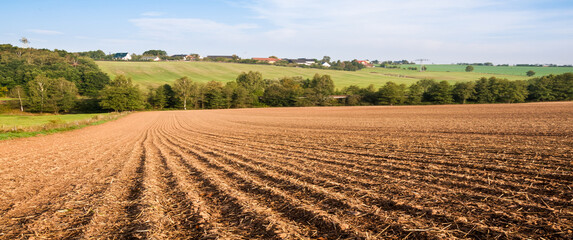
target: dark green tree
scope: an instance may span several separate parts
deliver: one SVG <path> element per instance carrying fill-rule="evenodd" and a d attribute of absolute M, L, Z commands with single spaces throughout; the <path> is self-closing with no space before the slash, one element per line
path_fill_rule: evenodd
<path fill-rule="evenodd" d="M 284 77 L 278 81 L 272 81 L 266 88 L 262 98 L 264 103 L 270 106 L 295 106 L 298 100 L 302 95 L 304 91 L 301 85 L 301 78 Z"/>
<path fill-rule="evenodd" d="M 509 81 L 507 86 L 504 90 L 502 94 L 503 98 L 503 101 L 507 103 L 520 103 L 525 102 L 529 94 L 527 87 L 528 86 L 526 81 L 520 80 L 516 80 L 518 81 Z"/>
<path fill-rule="evenodd" d="M 453 102 L 452 89 L 450 85 L 447 81 L 442 81 L 437 84 L 432 85 L 428 90 L 428 97 L 429 95 L 431 101 L 438 104 L 448 104 Z"/>
<path fill-rule="evenodd" d="M 109 109 L 113 110 L 117 112 L 138 110 L 144 108 L 143 96 L 137 85 L 133 85 L 131 78 L 127 78 L 123 75 L 119 75 L 100 91 L 100 106 L 104 109 Z"/>
<path fill-rule="evenodd" d="M 237 77 L 236 81 L 238 86 L 242 87 L 247 90 L 248 94 L 250 98 L 250 104 L 253 106 L 259 106 L 259 98 L 263 96 L 265 87 L 265 83 L 263 80 L 262 73 L 258 72 L 249 71 L 248 73 L 243 72 Z"/>
<path fill-rule="evenodd" d="M 468 72 L 472 72 L 474 69 L 474 67 L 470 65 L 468 65 L 467 67 L 466 65 L 465 71 Z"/>
<path fill-rule="evenodd" d="M 33 80 L 28 83 L 28 87 L 29 103 L 32 110 L 38 111 L 42 114 L 44 112 L 47 98 L 47 93 L 51 83 L 50 78 L 40 75 Z"/>
<path fill-rule="evenodd" d="M 402 84 L 398 85 L 393 82 L 387 82 L 384 86 L 379 89 L 379 103 L 381 104 L 390 105 L 401 104 L 405 102 L 406 100 L 406 85 Z"/>
<path fill-rule="evenodd" d="M 225 92 L 229 92 L 232 91 L 232 95 L 229 97 L 231 98 L 230 102 L 230 106 L 233 108 L 242 108 L 249 107 L 251 104 L 252 100 L 247 89 L 241 86 L 236 82 L 228 82 L 225 87 L 225 88 L 229 89 Z"/>
<path fill-rule="evenodd" d="M 228 105 L 224 96 L 223 95 L 223 85 L 221 82 L 215 81 L 208 81 L 204 86 L 204 91 L 202 92 L 204 96 L 204 108 L 213 109 L 217 109 L 224 108 Z"/>
<path fill-rule="evenodd" d="M 379 100 L 378 91 L 376 91 L 374 85 L 372 84 L 371 83 L 368 87 L 360 89 L 359 94 L 361 97 L 361 102 L 365 103 L 369 105 L 373 105 L 377 104 Z"/>
<path fill-rule="evenodd" d="M 149 56 L 156 56 L 160 57 L 167 56 L 167 55 L 166 51 L 162 50 L 149 50 L 145 51 L 142 55 Z"/>
<path fill-rule="evenodd" d="M 530 70 L 526 72 L 526 75 L 529 77 L 531 77 L 535 75 L 536 73 L 532 70 Z"/>
<path fill-rule="evenodd" d="M 465 104 L 467 100 L 473 98 L 475 93 L 475 83 L 473 82 L 458 82 L 454 84 L 453 91 L 453 96 L 456 101 L 460 103 Z"/>
<path fill-rule="evenodd" d="M 315 74 L 313 78 L 310 82 L 310 87 L 311 91 L 309 92 L 312 93 L 306 97 L 317 105 L 330 105 L 332 101 L 330 97 L 334 92 L 334 83 L 330 76 L 331 75 L 325 75 Z"/>
<path fill-rule="evenodd" d="M 573 100 L 573 73 L 566 73 L 558 75 L 550 75 L 531 79 L 528 86 L 529 94 L 529 100 L 536 101 L 562 101 Z"/>
<path fill-rule="evenodd" d="M 424 93 L 425 91 L 423 86 L 418 82 L 413 84 L 408 87 L 407 98 L 407 103 L 410 104 L 414 105 L 421 104 L 423 100 Z"/>
<path fill-rule="evenodd" d="M 343 88 L 342 93 L 347 96 L 345 103 L 345 104 L 349 106 L 353 106 L 360 105 L 362 101 L 363 97 L 361 94 L 363 89 L 356 85 L 350 85 L 350 86 Z"/>
<path fill-rule="evenodd" d="M 556 99 L 560 101 L 568 101 L 573 100 L 573 73 L 565 73 L 563 74 L 557 75 L 553 75 L 553 79 L 552 90 L 554 93 Z"/>
<path fill-rule="evenodd" d="M 77 99 L 78 89 L 73 83 L 62 78 L 51 78 L 41 75 L 36 77 L 33 81 L 28 82 L 28 86 L 29 104 L 31 109 L 42 113 L 45 111 L 50 111 L 57 113 L 62 110 L 66 112 L 70 111 L 75 105 Z"/>
<path fill-rule="evenodd" d="M 475 87 L 475 99 L 477 103 L 492 103 L 495 101 L 495 97 L 491 90 L 490 86 L 490 82 L 487 78 L 483 77 L 476 82 Z"/>
<path fill-rule="evenodd" d="M 166 103 L 165 108 L 176 108 L 180 107 L 181 104 L 176 94 L 171 85 L 167 84 L 163 84 L 165 85 L 162 85 L 164 94 L 165 94 L 166 99 Z"/>
<path fill-rule="evenodd" d="M 148 88 L 149 92 L 148 91 L 147 101 L 150 107 L 154 109 L 163 109 L 167 104 L 167 97 L 165 92 L 165 88 L 162 86 L 160 86 L 156 88 L 150 87 Z"/>

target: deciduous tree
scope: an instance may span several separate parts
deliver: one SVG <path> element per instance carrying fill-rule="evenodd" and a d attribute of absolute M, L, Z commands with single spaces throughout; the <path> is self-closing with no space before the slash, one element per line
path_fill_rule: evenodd
<path fill-rule="evenodd" d="M 78 90 L 75 84 L 62 78 L 49 78 L 43 75 L 39 75 L 32 81 L 28 82 L 28 89 L 29 102 L 31 109 L 42 113 L 45 111 L 53 111 L 55 114 L 62 110 L 67 112 L 73 108 L 76 102 Z"/>
<path fill-rule="evenodd" d="M 452 90 L 450 84 L 446 81 L 442 81 L 437 84 L 435 84 L 428 89 L 428 95 L 429 95 L 432 102 L 440 104 L 448 104 L 453 102 Z"/>
<path fill-rule="evenodd" d="M 144 107 L 143 97 L 137 85 L 133 85 L 131 78 L 127 78 L 123 75 L 119 75 L 106 86 L 100 93 L 100 106 L 105 109 L 111 109 L 117 112 L 120 111 L 129 111 L 143 109 Z"/>
<path fill-rule="evenodd" d="M 22 98 L 24 97 L 25 93 L 24 89 L 19 85 L 17 85 L 10 90 L 9 96 L 14 98 L 18 98 L 20 107 L 20 109 L 23 113 L 24 110 L 23 105 L 24 107 Z"/>
<path fill-rule="evenodd" d="M 457 82 L 454 86 L 453 91 L 453 95 L 455 100 L 463 104 L 465 104 L 467 100 L 473 97 L 475 93 L 475 83 L 471 82 Z"/>
<path fill-rule="evenodd" d="M 398 85 L 393 82 L 387 82 L 384 86 L 379 89 L 379 102 L 382 104 L 393 105 L 397 104 L 401 104 L 405 102 L 406 98 L 405 94 L 406 90 L 406 85 L 402 84 Z"/>
<path fill-rule="evenodd" d="M 526 72 L 526 75 L 529 77 L 531 77 L 535 75 L 536 73 L 532 70 L 530 70 Z"/>
<path fill-rule="evenodd" d="M 249 71 L 248 73 L 243 72 L 237 77 L 236 81 L 239 86 L 246 89 L 251 99 L 251 105 L 255 106 L 259 105 L 259 98 L 263 96 L 265 87 L 265 83 L 263 80 L 262 73 L 258 72 Z"/>
<path fill-rule="evenodd" d="M 184 110 L 187 110 L 187 105 L 189 101 L 196 103 L 197 92 L 198 88 L 197 84 L 195 83 L 190 79 L 186 76 L 183 77 L 176 80 L 173 86 L 173 89 L 177 95 L 181 100 L 183 104 Z"/>
<path fill-rule="evenodd" d="M 313 78 L 310 82 L 311 95 L 306 97 L 310 99 L 317 105 L 329 105 L 331 101 L 330 97 L 334 92 L 334 83 L 330 76 L 331 75 L 325 75 L 315 74 Z"/>

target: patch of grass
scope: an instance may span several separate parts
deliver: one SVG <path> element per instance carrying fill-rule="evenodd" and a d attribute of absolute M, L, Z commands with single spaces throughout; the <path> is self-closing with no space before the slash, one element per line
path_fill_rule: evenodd
<path fill-rule="evenodd" d="M 543 76 L 553 74 L 561 74 L 569 72 L 573 72 L 573 67 L 546 67 L 512 66 L 480 66 L 472 65 L 474 68 L 474 73 L 478 73 L 497 74 L 527 77 L 526 74 L 527 71 L 532 70 L 536 73 L 533 77 L 539 76 Z M 439 72 L 465 72 L 466 65 L 426 65 L 428 71 Z"/>
<path fill-rule="evenodd" d="M 17 128 L 18 129 L 45 125 L 48 124 L 63 123 L 67 123 L 77 121 L 81 121 L 94 118 L 99 116 L 104 117 L 110 114 L 107 113 L 99 114 L 63 114 L 61 115 L 45 114 L 40 115 L 36 114 L 0 114 L 0 131 Z"/>
<path fill-rule="evenodd" d="M 452 83 L 463 81 L 475 81 L 482 77 L 490 77 L 494 76 L 511 80 L 524 80 L 529 78 L 524 73 L 529 70 L 534 70 L 537 76 L 573 71 L 573 68 L 549 67 L 501 67 L 475 66 L 473 72 L 465 72 L 465 65 L 427 65 L 428 71 L 423 72 L 401 69 L 367 68 L 354 72 L 323 69 L 302 68 L 230 63 L 202 62 L 132 62 L 110 61 L 98 61 L 97 63 L 101 69 L 112 77 L 122 74 L 132 78 L 143 90 L 148 86 L 156 87 L 163 84 L 171 84 L 178 78 L 186 76 L 197 82 L 206 82 L 212 80 L 223 82 L 235 81 L 236 77 L 242 72 L 255 71 L 260 71 L 265 79 L 276 79 L 287 76 L 301 76 L 305 78 L 311 78 L 316 74 L 327 74 L 331 76 L 337 88 L 341 88 L 351 85 L 357 85 L 363 87 L 373 84 L 378 88 L 387 82 L 392 81 L 396 83 L 409 85 L 421 79 L 434 79 L 438 81 L 446 80 Z"/>
<path fill-rule="evenodd" d="M 4 140 L 18 138 L 45 135 L 78 129 L 88 126 L 101 124 L 118 118 L 127 114 L 125 113 L 107 113 L 103 114 L 80 114 L 58 115 L 0 115 L 0 122 L 2 122 L 2 127 L 0 130 L 0 140 Z"/>

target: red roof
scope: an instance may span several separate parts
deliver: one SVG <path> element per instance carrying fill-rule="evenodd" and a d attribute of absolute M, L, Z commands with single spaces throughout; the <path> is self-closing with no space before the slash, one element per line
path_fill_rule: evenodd
<path fill-rule="evenodd" d="M 368 67 L 373 67 L 374 65 L 370 63 L 368 62 L 370 61 L 364 60 L 357 60 L 357 62 L 364 65 Z"/>

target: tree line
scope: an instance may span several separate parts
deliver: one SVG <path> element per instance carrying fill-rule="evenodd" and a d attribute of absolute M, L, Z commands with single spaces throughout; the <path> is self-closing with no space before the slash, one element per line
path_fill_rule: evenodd
<path fill-rule="evenodd" d="M 20 48 L 7 44 L 1 44 L 0 49 L 0 96 L 9 95 L 18 99 L 18 108 L 36 112 L 69 112 L 74 110 L 79 111 L 91 111 L 102 110 L 97 105 L 97 99 L 101 91 L 110 81 L 109 76 L 100 70 L 94 61 L 88 57 L 84 57 L 61 50 L 55 50 L 24 48 Z"/>
<path fill-rule="evenodd" d="M 351 86 L 343 88 L 339 93 L 347 95 L 345 105 L 409 105 L 432 104 L 449 104 L 458 103 L 462 104 L 471 103 L 515 103 L 545 101 L 568 101 L 573 100 L 573 73 L 567 73 L 559 75 L 551 75 L 535 78 L 528 80 L 518 80 L 514 81 L 493 77 L 487 78 L 483 77 L 476 81 L 462 82 L 458 82 L 453 85 L 446 81 L 442 81 L 438 82 L 431 79 L 420 80 L 415 83 L 408 86 L 404 84 L 397 84 L 393 82 L 388 82 L 377 90 L 373 85 L 365 88 L 361 88 L 357 86 Z"/>
<path fill-rule="evenodd" d="M 304 79 L 300 77 L 286 77 L 276 80 L 264 79 L 260 72 L 249 71 L 239 74 L 234 81 L 224 83 L 216 81 L 211 81 L 204 83 L 194 81 L 186 76 L 176 79 L 173 84 L 165 84 L 154 88 L 150 86 L 142 104 L 149 109 L 212 109 L 279 106 L 309 106 L 332 105 L 332 95 L 336 92 L 334 83 L 330 76 L 317 74 L 311 79 Z M 121 75 L 117 78 L 126 78 Z M 115 109 L 121 111 L 121 108 Z"/>
<path fill-rule="evenodd" d="M 270 106 L 275 107 L 303 106 L 366 105 L 405 105 L 469 103 L 518 103 L 532 101 L 566 101 L 573 100 L 573 73 L 568 73 L 534 78 L 528 81 L 511 81 L 494 77 L 484 78 L 474 81 L 451 84 L 445 80 L 439 82 L 429 79 L 420 80 L 410 86 L 389 82 L 377 89 L 372 85 L 364 88 L 353 85 L 337 90 L 330 76 L 317 74 L 312 79 L 304 79 L 300 77 L 286 77 L 276 80 L 263 79 L 262 74 L 258 72 L 241 73 L 235 81 L 224 84 L 220 82 L 213 81 L 205 83 L 195 82 L 187 77 L 178 78 L 173 85 L 166 84 L 155 88 L 150 88 L 147 97 L 147 107 L 153 109 L 177 108 L 190 109 L 204 109 L 258 107 Z"/>

